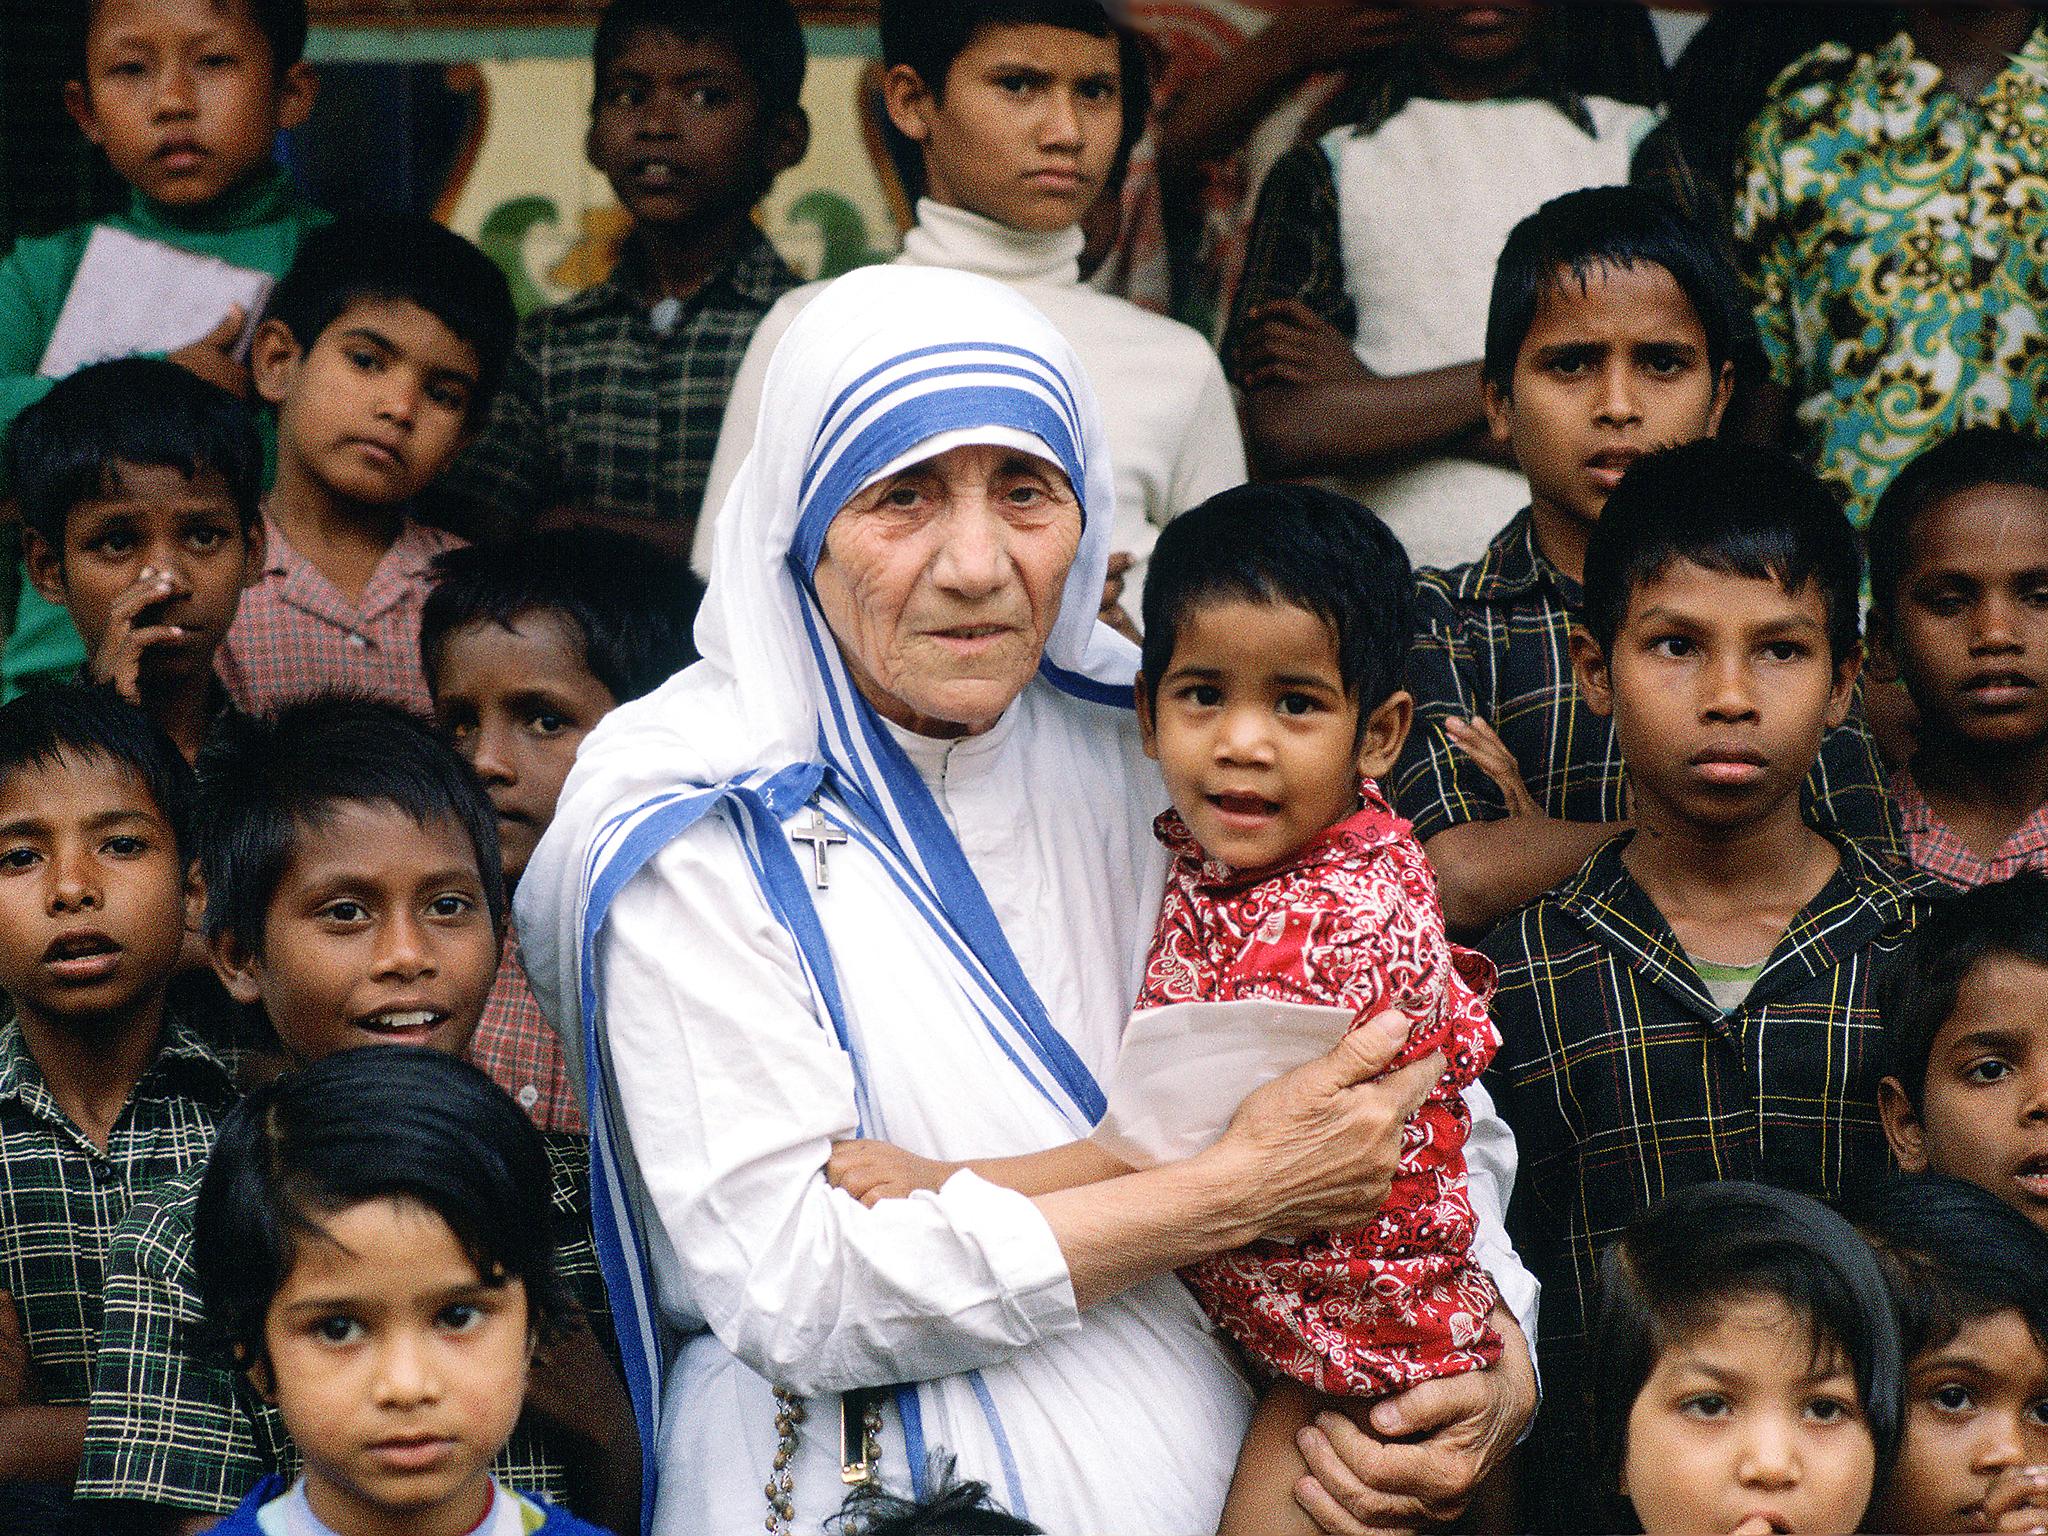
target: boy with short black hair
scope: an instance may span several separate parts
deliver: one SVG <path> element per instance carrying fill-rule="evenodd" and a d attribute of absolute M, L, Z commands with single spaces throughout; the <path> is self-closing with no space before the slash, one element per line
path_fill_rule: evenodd
<path fill-rule="evenodd" d="M 1081 283 L 1082 219 L 1105 192 L 1120 153 L 1143 129 L 1148 93 L 1142 54 L 1129 45 L 1104 0 L 885 0 L 880 13 L 885 102 L 892 123 L 918 147 L 925 186 L 899 262 L 975 272 L 1019 289 L 1073 345 L 1101 403 L 1118 488 L 1111 579 L 1104 595 L 1104 617 L 1134 634 L 1143 566 L 1160 528 L 1180 512 L 1246 479 L 1241 434 L 1220 363 L 1198 332 Z M 797 313 L 823 286 L 814 283 L 785 296 L 763 321 L 736 378 L 692 551 L 692 568 L 708 578 L 715 520 L 754 438 L 769 358 Z"/>
<path fill-rule="evenodd" d="M 214 670 L 214 657 L 236 614 L 242 592 L 263 567 L 262 447 L 248 410 L 232 397 L 166 361 L 135 358 L 92 365 L 68 377 L 18 418 L 8 442 L 8 475 L 22 511 L 26 568 L 36 591 L 68 612 L 89 653 L 85 674 L 149 713 L 191 761 L 228 702 Z"/>
<path fill-rule="evenodd" d="M 797 279 L 757 226 L 752 213 L 777 176 L 803 160 L 810 128 L 799 99 L 807 64 L 803 29 L 789 0 L 613 0 L 599 20 L 593 50 L 596 86 L 585 152 L 634 221 L 614 271 L 589 289 L 524 319 L 506 380 L 483 431 L 437 493 L 459 517 L 480 527 L 526 525 L 549 512 L 654 540 L 680 559 L 687 555 L 733 379 L 756 325 Z"/>
<path fill-rule="evenodd" d="M 1976 427 L 1931 448 L 1900 472 L 1881 497 L 1865 538 L 1870 557 L 1872 670 L 1883 680 L 1903 682 L 1918 712 L 1917 747 L 1911 761 L 1891 777 L 1914 865 L 1960 887 L 1998 880 L 2024 869 L 2048 869 L 2048 445 L 2028 432 Z"/>
<path fill-rule="evenodd" d="M 1611 718 L 1634 798 L 1634 828 L 1601 845 L 1574 876 L 1500 926 L 1482 946 L 1501 971 L 1492 1014 L 1504 1040 L 1493 1071 L 1522 1156 L 1518 1249 L 1543 1283 L 1544 1447 L 1533 1466 L 1574 1466 L 1582 1445 L 1585 1332 L 1599 1250 L 1661 1195 L 1685 1184 L 1740 1177 L 1831 1198 L 1884 1165 L 1877 1101 L 1883 1065 L 1876 978 L 1939 888 L 1921 876 L 1901 876 L 1857 839 L 1815 831 L 1802 817 L 1800 795 L 1825 735 L 1848 715 L 1859 668 L 1860 558 L 1852 531 L 1820 484 L 1786 455 L 1704 440 L 1637 460 L 1607 503 L 1585 552 L 1585 607 L 1570 642 L 1584 700 L 1596 716 Z M 1568 1523 L 1581 1489 L 1554 1478 L 1550 1518 Z"/>
<path fill-rule="evenodd" d="M 685 567 L 637 540 L 598 529 L 577 529 L 446 551 L 433 565 L 435 584 L 422 613 L 421 650 L 436 717 L 479 778 L 496 811 L 504 881 L 510 892 L 549 822 L 581 741 L 612 708 L 646 694 L 697 659 L 691 631 L 703 588 Z M 542 1014 L 525 975 L 515 932 L 508 929 L 500 971 L 469 1054 L 546 1130 L 580 1131 L 582 1119 L 557 1036 Z"/>
<path fill-rule="evenodd" d="M 1413 822 L 1439 873 L 1446 916 L 1455 932 L 1479 933 L 1568 876 L 1629 821 L 1628 789 L 1613 724 L 1587 707 L 1569 656 L 1569 636 L 1580 612 L 1586 546 L 1623 471 L 1645 452 L 1713 435 L 1733 386 L 1736 337 L 1743 322 L 1726 266 L 1708 235 L 1648 192 L 1601 187 L 1555 198 L 1511 233 L 1495 277 L 1484 361 L 1488 419 L 1495 439 L 1511 446 L 1530 482 L 1532 505 L 1507 525 L 1477 563 L 1419 577 L 1421 621 L 1408 684 L 1417 701 L 1417 726 L 1392 780 L 1395 803 Z M 1808 819 L 1891 850 L 1898 840 L 1874 745 L 1853 708 L 1848 722 L 1827 734 L 1803 796 Z"/>
<path fill-rule="evenodd" d="M 343 688 L 386 698 L 424 715 L 431 706 L 419 668 L 418 623 L 432 557 L 462 541 L 415 521 L 409 506 L 447 467 L 484 418 L 511 349 L 516 319 L 504 274 L 472 244 L 425 218 L 379 215 L 346 220 L 312 236 L 272 296 L 250 352 L 255 388 L 277 412 L 278 462 L 275 487 L 266 505 L 266 561 L 219 653 L 218 670 L 238 708 L 260 714 L 316 693 Z"/>
<path fill-rule="evenodd" d="M 0 1330 L 22 1358 L 0 1395 L 0 1526 L 45 1529 L 68 1517 L 69 1490 L 79 1460 L 100 1333 L 103 1276 L 110 1238 L 131 1203 L 204 1160 L 217 1120 L 237 1097 L 230 1070 L 165 999 L 184 940 L 193 778 L 174 746 L 145 716 L 104 689 L 54 683 L 0 708 L 0 985 L 14 1016 L 0 1030 Z"/>
<path fill-rule="evenodd" d="M 261 1004 L 290 1057 L 302 1063 L 366 1044 L 411 1043 L 458 1055 L 468 1047 L 496 971 L 506 914 L 493 811 L 474 778 L 437 733 L 387 703 L 323 697 L 284 709 L 273 721 L 240 720 L 213 741 L 202 762 L 198 860 L 206 891 L 204 927 L 219 978 L 238 1002 Z M 128 1214 L 110 1248 L 101 1350 L 77 1495 L 149 1506 L 159 1520 L 197 1522 L 230 1512 L 248 1490 L 294 1455 L 272 1410 L 241 1395 L 231 1374 L 194 1352 L 190 1329 L 201 1320 L 192 1276 L 192 1217 L 198 1173 L 174 1180 Z M 582 1332 L 535 1373 L 529 1415 L 500 1465 L 513 1485 L 563 1497 L 572 1479 L 614 1521 L 636 1509 L 639 1464 L 621 1386 L 589 1332 Z M 552 1138 L 558 1216 L 588 1225 L 587 1156 L 576 1138 Z M 596 1317 L 605 1311 L 593 1253 L 586 1242 L 563 1261 L 579 1302 Z"/>
<path fill-rule="evenodd" d="M 0 433 L 52 384 L 37 372 L 91 236 L 100 225 L 278 277 L 288 268 L 302 239 L 328 217 L 304 199 L 271 157 L 277 134 L 303 123 L 317 93 L 317 79 L 302 57 L 307 33 L 305 0 L 79 0 L 75 74 L 64 86 L 64 107 L 134 193 L 127 210 L 110 218 L 80 223 L 48 236 L 20 239 L 0 267 Z M 25 581 L 0 659 L 0 680 L 10 696 L 35 680 L 71 676 L 88 657 L 65 612 Z M 238 310 L 223 317 L 210 335 L 169 355 L 173 362 L 239 395 L 248 393 L 249 375 L 235 354 L 246 319 Z"/>

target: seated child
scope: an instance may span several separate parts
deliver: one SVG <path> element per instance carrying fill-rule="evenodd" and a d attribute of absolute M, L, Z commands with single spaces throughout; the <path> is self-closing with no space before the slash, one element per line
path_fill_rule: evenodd
<path fill-rule="evenodd" d="M 86 675 L 150 714 L 191 762 L 228 701 L 214 670 L 214 657 L 234 619 L 242 593 L 264 567 L 263 526 L 259 511 L 262 451 L 246 408 L 168 361 L 128 359 L 89 366 L 66 379 L 18 418 L 9 442 L 8 478 L 21 505 L 27 573 L 39 593 L 68 612 L 87 650 Z"/>
<path fill-rule="evenodd" d="M 328 220 L 300 194 L 272 157 L 281 132 L 303 124 L 317 95 L 318 80 L 303 57 L 307 36 L 306 0 L 224 0 L 199 6 L 186 0 L 82 0 L 39 10 L 74 31 L 78 45 L 63 92 L 64 108 L 131 193 L 125 210 L 17 242 L 0 266 L 0 434 L 52 385 L 38 371 L 93 234 L 102 227 L 276 277 L 284 274 L 305 234 Z M 65 612 L 24 580 L 0 657 L 0 678 L 9 697 L 31 683 L 73 675 L 89 657 Z M 207 335 L 168 354 L 170 361 L 240 397 L 249 393 L 249 373 L 237 354 L 248 316 L 232 309 Z M 205 60 L 204 90 L 195 74 L 156 67 L 160 59 Z"/>
<path fill-rule="evenodd" d="M 296 1481 L 268 1476 L 215 1531 L 262 1536 L 320 1532 L 334 1536 L 599 1535 L 598 1528 L 502 1483 L 490 1466 L 515 1429 L 535 1349 L 574 1322 L 577 1311 L 555 1271 L 550 1161 L 539 1134 L 480 1071 L 433 1049 L 346 1049 L 255 1091 L 228 1116 L 197 1195 L 192 1262 L 206 1318 L 258 1395 L 276 1410 L 305 1461 Z"/>
<path fill-rule="evenodd" d="M 498 966 L 505 916 L 493 811 L 471 774 L 434 730 L 386 704 L 326 697 L 285 709 L 274 721 L 243 720 L 211 744 L 202 763 L 198 847 L 206 894 L 204 927 L 221 980 L 238 1002 L 260 1003 L 293 1062 L 304 1065 L 360 1045 L 419 1045 L 457 1056 L 468 1048 Z M 203 1322 L 192 1266 L 192 1222 L 200 1182 L 196 1169 L 132 1209 L 111 1243 L 101 1344 L 77 1494 L 147 1506 L 159 1520 L 223 1515 L 297 1455 L 273 1409 L 239 1392 L 234 1375 L 194 1348 L 193 1330 Z M 499 1467 L 508 1484 L 590 1501 L 591 1514 L 629 1529 L 637 1511 L 639 1462 L 622 1385 L 588 1328 L 580 1328 L 543 1358 L 529 1383 L 526 1414 Z M 577 1137 L 550 1137 L 556 1219 L 576 1235 L 560 1248 L 562 1273 L 601 1330 L 605 1303 L 588 1230 L 587 1152 Z"/>
<path fill-rule="evenodd" d="M 1511 233 L 1495 278 L 1484 362 L 1488 421 L 1530 479 L 1531 507 L 1508 523 L 1477 563 L 1420 577 L 1421 624 L 1408 680 L 1419 720 L 1392 780 L 1395 805 L 1412 820 L 1438 874 L 1452 930 L 1478 933 L 1566 878 L 1630 820 L 1628 788 L 1614 727 L 1590 709 L 1574 678 L 1568 635 L 1581 616 L 1586 543 L 1629 464 L 1649 451 L 1713 435 L 1731 390 L 1739 316 L 1731 279 L 1712 239 L 1651 194 L 1624 188 L 1595 188 L 1554 199 Z M 1852 708 L 1850 721 L 1827 732 L 1801 802 L 1809 822 L 1893 849 L 1898 839 L 1874 744 Z"/>
<path fill-rule="evenodd" d="M 757 323 L 798 280 L 754 221 L 753 212 L 779 174 L 801 161 L 809 143 L 809 123 L 799 100 L 806 69 L 805 34 L 790 0 L 611 0 L 592 42 L 596 90 L 585 148 L 633 224 L 607 278 L 522 322 L 516 349 L 485 428 L 438 492 L 478 526 L 521 526 L 560 509 L 578 526 L 602 525 L 658 542 L 677 558 L 686 558 L 732 384 Z"/>
<path fill-rule="evenodd" d="M 1918 712 L 1917 751 L 1892 777 L 1914 866 L 1962 887 L 1998 880 L 2025 868 L 2048 870 L 2048 442 L 2018 431 L 1977 427 L 1930 448 L 1890 481 L 1865 536 L 1870 561 L 1872 670 L 1885 680 L 1903 682 Z"/>
<path fill-rule="evenodd" d="M 1626 1499 L 1646 1536 L 1728 1532 L 1850 1533 L 1857 1530 L 1897 1451 L 1901 1418 L 1901 1343 L 1883 1272 L 1868 1245 L 1843 1218 L 1808 1196 L 1751 1182 L 1699 1184 L 1674 1193 L 1628 1225 L 1601 1258 L 1595 1389 L 1598 1466 L 1606 1489 Z M 1582 1528 L 1612 1532 L 1625 1522 L 1587 1513 Z"/>
<path fill-rule="evenodd" d="M 77 1467 L 99 1340 L 103 1271 L 111 1235 L 132 1201 L 204 1160 L 217 1120 L 236 1098 L 230 1071 L 165 998 L 183 940 L 193 782 L 190 768 L 148 718 L 102 689 L 51 683 L 0 709 L 0 982 L 13 1016 L 0 1030 L 0 1305 L 34 1384 L 28 1392 L 14 1370 L 0 1375 L 0 1529 L 28 1516 L 24 1501 L 37 1497 L 47 1518 L 58 1521 Z M 49 1485 L 33 1496 L 22 1485 Z"/>
<path fill-rule="evenodd" d="M 1887 1140 L 1899 1167 L 1910 1173 L 1930 1171 L 1975 1182 L 2048 1231 L 2048 1125 L 2041 1112 L 2048 1086 L 2048 877 L 2029 872 L 1966 893 L 1938 906 L 1900 952 L 1878 993 L 1887 1059 L 1877 1101 Z"/>
<path fill-rule="evenodd" d="M 1475 1081 L 1497 1044 L 1484 1004 L 1493 977 L 1479 957 L 1446 942 L 1427 861 L 1374 782 L 1396 759 L 1413 707 L 1398 681 L 1412 627 L 1410 567 L 1399 543 L 1375 516 L 1337 494 L 1305 487 L 1259 486 L 1223 493 L 1178 518 L 1160 535 L 1144 599 L 1145 650 L 1137 700 L 1147 752 L 1158 761 L 1174 807 L 1157 824 L 1174 863 L 1137 1007 L 1253 998 L 1344 1007 L 1361 1020 L 1397 1008 L 1412 1024 L 1392 1071 L 1441 1054 L 1447 1063 L 1411 1124 L 1392 1189 L 1371 1229 L 1257 1243 L 1196 1265 L 1184 1275 L 1206 1309 L 1273 1382 L 1252 1423 L 1224 1513 L 1224 1532 L 1313 1531 L 1291 1492 L 1306 1470 L 1295 1439 L 1317 1412 L 1333 1406 L 1362 1421 L 1373 1400 L 1418 1383 L 1491 1365 L 1502 1345 L 1487 1320 L 1500 1295 L 1471 1252 L 1475 1226 L 1462 1149 L 1471 1118 L 1460 1091 Z M 1092 1141 L 973 1167 L 984 1176 L 1031 1194 L 1129 1171 Z M 874 1174 L 908 1165 L 915 1187 L 937 1187 L 952 1171 L 867 1142 L 838 1148 L 827 1173 L 861 1197 L 906 1192 L 902 1180 L 878 1188 Z"/>
<path fill-rule="evenodd" d="M 1977 1185 L 1926 1174 L 1896 1181 L 1859 1207 L 1857 1224 L 1877 1250 L 1898 1304 L 1904 1363 L 1904 1421 L 1898 1458 L 1872 1509 L 1871 1529 L 1903 1534 L 1990 1530 L 1985 1504 L 2002 1476 L 2048 1462 L 2048 1271 L 2048 1237 Z"/>
<path fill-rule="evenodd" d="M 614 707 L 651 691 L 698 658 L 690 634 L 703 588 L 680 560 L 668 560 L 637 539 L 587 527 L 450 550 L 437 557 L 422 617 L 421 651 L 437 719 L 479 778 L 496 811 L 504 882 L 510 893 L 549 822 L 582 738 Z M 546 1130 L 580 1131 L 583 1122 L 556 1034 L 542 1015 L 524 973 L 515 930 L 508 929 L 500 971 L 469 1054 Z"/>
<path fill-rule="evenodd" d="M 419 616 L 433 556 L 460 541 L 413 521 L 408 504 L 444 472 L 482 419 L 504 367 L 516 321 L 505 277 L 475 246 L 425 218 L 378 216 L 348 220 L 312 235 L 271 298 L 251 352 L 257 392 L 277 410 L 278 456 L 276 483 L 266 506 L 267 559 L 219 653 L 217 668 L 237 707 L 259 715 L 311 694 L 343 689 L 391 700 L 423 715 L 432 707 L 419 667 Z"/>
<path fill-rule="evenodd" d="M 1492 1080 L 1521 1152 L 1517 1249 L 1544 1286 L 1541 1348 L 1545 1394 L 1534 1458 L 1555 1522 L 1582 1517 L 1584 1347 L 1596 1255 L 1661 1195 L 1693 1183 L 1746 1177 L 1829 1198 L 1885 1164 L 1876 1103 L 1884 1063 L 1875 981 L 1939 887 L 1924 877 L 1898 874 L 1862 841 L 1810 828 L 1799 799 L 1824 736 L 1847 715 L 1858 673 L 1860 561 L 1853 532 L 1810 471 L 1774 451 L 1704 440 L 1638 460 L 1613 494 L 1588 543 L 1584 611 L 1571 645 L 1587 707 L 1612 721 L 1634 800 L 1634 826 L 1598 849 L 1576 875 L 1501 925 L 1482 946 L 1500 970 L 1492 1014 L 1503 1039 Z"/>

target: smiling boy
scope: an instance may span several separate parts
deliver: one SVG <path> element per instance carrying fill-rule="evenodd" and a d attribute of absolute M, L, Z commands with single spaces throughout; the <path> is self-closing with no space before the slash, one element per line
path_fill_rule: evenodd
<path fill-rule="evenodd" d="M 1687 1184 L 1730 1178 L 1757 1180 L 1832 1199 L 1885 1164 L 1876 1104 L 1884 1054 L 1875 980 L 1939 888 L 1921 876 L 1900 877 L 1854 838 L 1815 831 L 1801 816 L 1801 791 L 1826 734 L 1845 719 L 1858 675 L 1860 561 L 1852 531 L 1814 477 L 1783 455 L 1705 440 L 1638 460 L 1608 501 L 1585 551 L 1585 606 L 1570 643 L 1580 685 L 1594 714 L 1612 719 L 1634 803 L 1634 829 L 1600 845 L 1577 874 L 1503 924 L 1482 946 L 1501 971 L 1492 1013 L 1504 1041 L 1493 1072 L 1524 1157 L 1526 1197 L 1517 1244 L 1543 1283 L 1544 1468 L 1572 1465 L 1581 1457 L 1585 1332 L 1599 1251 L 1661 1195 Z M 1567 1524 L 1579 1488 L 1560 1477 L 1541 1492 Z"/>
<path fill-rule="evenodd" d="M 1120 148 L 1143 127 L 1146 90 L 1142 58 L 1098 0 L 886 0 L 881 12 L 885 99 L 891 121 L 920 150 L 925 186 L 900 262 L 970 271 L 1016 286 L 1061 331 L 1079 355 L 1105 416 L 1117 487 L 1114 575 L 1105 594 L 1105 617 L 1125 626 L 1137 612 L 1143 565 L 1160 528 L 1176 514 L 1246 479 L 1237 417 L 1218 361 L 1199 333 L 1081 283 L 1082 218 L 1104 192 Z M 777 341 L 822 285 L 812 284 L 783 298 L 762 322 L 734 384 L 692 551 L 692 568 L 708 578 L 715 520 L 755 436 L 763 382 Z"/>

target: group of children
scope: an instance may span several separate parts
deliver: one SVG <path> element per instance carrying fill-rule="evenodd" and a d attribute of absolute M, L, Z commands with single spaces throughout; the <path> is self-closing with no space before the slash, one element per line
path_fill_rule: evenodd
<path fill-rule="evenodd" d="M 1715 238 L 1644 191 L 1567 191 L 1512 228 L 1493 274 L 1481 360 L 1440 359 L 1478 404 L 1429 441 L 1446 453 L 1513 462 L 1529 501 L 1471 564 L 1417 573 L 1384 524 L 1327 491 L 1246 487 L 1214 356 L 1078 285 L 1079 221 L 1133 135 L 1128 53 L 1093 3 L 1048 4 L 884 8 L 888 114 L 924 155 L 928 184 L 908 260 L 986 268 L 1048 308 L 1107 395 L 1128 555 L 1152 561 L 1141 610 L 1112 579 L 1104 615 L 1145 618 L 1138 710 L 1174 809 L 1160 820 L 1174 866 L 1142 1005 L 1254 998 L 1400 1013 L 1408 1032 L 1387 1069 L 1430 1075 L 1382 1216 L 1369 1230 L 1258 1244 L 1188 1273 L 1194 1292 L 1270 1383 L 1233 1486 L 1226 1530 L 1287 1530 L 1313 1415 L 1498 1360 L 1508 1311 L 1477 1261 L 1461 1151 L 1476 1094 L 1497 1100 L 1521 1147 L 1511 1231 L 1545 1292 L 1536 1350 L 1544 1385 L 1518 1517 L 1547 1528 L 1948 1531 L 2048 1511 L 2047 1112 L 2048 779 L 2048 447 L 2009 429 L 1970 429 L 1922 453 L 1883 490 L 1862 544 L 1820 480 L 1786 455 L 1717 440 L 1752 324 Z M 692 660 L 694 491 L 744 450 L 754 419 L 736 410 L 788 315 L 755 329 L 794 281 L 749 217 L 772 177 L 803 154 L 802 35 L 784 6 L 755 28 L 716 11 L 621 0 L 600 29 L 590 153 L 637 222 L 610 283 L 519 327 L 503 276 L 468 243 L 423 219 L 326 219 L 296 198 L 269 148 L 311 105 L 302 8 L 269 0 L 97 0 L 68 105 L 136 191 L 134 230 L 277 276 L 241 362 L 243 320 L 182 351 L 28 379 L 83 249 L 78 232 L 17 247 L 0 300 L 29 318 L 0 394 L 25 572 L 0 719 L 0 1237 L 0 1530 L 519 1531 L 638 1528 L 643 1465 L 591 1249 L 583 1123 L 554 1037 L 526 985 L 507 907 L 585 733 Z M 938 1185 L 953 1169 L 855 1142 L 827 1176 L 871 1202 Z M 975 1169 L 1030 1193 L 1117 1175 L 1123 1166 L 1089 1142 Z M 1862 714 L 1868 670 L 1911 694 L 1913 746 L 1889 774 Z M 436 494 L 492 540 L 473 545 L 414 516 Z M 1050 102 L 984 144 L 989 101 Z M 1446 41 L 1441 69 L 1513 74 Z"/>

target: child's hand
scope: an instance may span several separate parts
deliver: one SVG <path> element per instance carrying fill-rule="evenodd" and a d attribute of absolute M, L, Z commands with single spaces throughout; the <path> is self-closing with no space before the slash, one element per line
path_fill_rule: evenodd
<path fill-rule="evenodd" d="M 1444 720 L 1444 729 L 1454 748 L 1469 758 L 1501 791 L 1506 800 L 1508 818 L 1544 818 L 1547 814 L 1529 791 L 1524 781 L 1518 764 L 1502 739 L 1488 722 L 1476 716 L 1468 718 L 1453 715 Z"/>
<path fill-rule="evenodd" d="M 15 1304 L 10 1293 L 0 1289 L 0 1408 L 11 1408 L 40 1403 L 41 1397 L 35 1367 L 27 1352 L 25 1339 Z"/>
<path fill-rule="evenodd" d="M 835 1143 L 825 1171 L 831 1186 L 845 1190 L 869 1208 L 882 1199 L 903 1198 L 920 1191 L 937 1191 L 962 1165 L 919 1157 L 891 1144 L 877 1141 L 855 1140 Z"/>
<path fill-rule="evenodd" d="M 2048 1532 L 2048 1466 L 2008 1468 L 1996 1476 L 1985 1501 L 1980 1529 L 2001 1532 Z"/>
<path fill-rule="evenodd" d="M 190 585 L 174 573 L 145 566 L 139 573 L 136 582 L 111 603 L 107 630 L 89 669 L 94 682 L 111 686 L 128 703 L 141 707 L 139 679 L 144 654 L 150 647 L 181 640 L 187 631 L 175 625 L 137 623 L 147 611 L 191 592 Z"/>
<path fill-rule="evenodd" d="M 1135 563 L 1135 557 L 1127 552 L 1118 551 L 1111 554 L 1108 561 L 1104 591 L 1098 616 L 1101 621 L 1134 643 L 1141 643 L 1141 638 L 1121 604 L 1128 572 Z"/>
<path fill-rule="evenodd" d="M 235 356 L 247 318 L 246 309 L 237 305 L 232 307 L 219 323 L 203 338 L 168 354 L 168 359 L 215 386 L 246 401 L 250 391 L 250 377 L 247 369 Z"/>
<path fill-rule="evenodd" d="M 1359 382 L 1374 377 L 1354 352 L 1351 340 L 1299 300 L 1281 299 L 1258 305 L 1247 317 L 1250 322 L 1236 351 L 1237 382 L 1249 392 L 1271 387 L 1302 387 Z"/>

